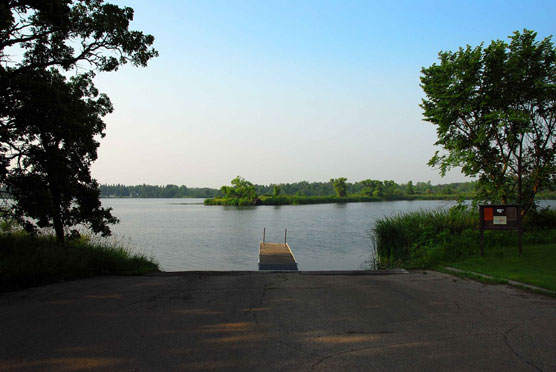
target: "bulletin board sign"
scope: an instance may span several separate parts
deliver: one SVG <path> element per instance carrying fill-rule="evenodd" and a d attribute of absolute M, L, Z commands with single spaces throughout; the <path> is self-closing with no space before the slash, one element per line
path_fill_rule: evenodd
<path fill-rule="evenodd" d="M 484 230 L 513 230 L 519 232 L 519 253 L 522 254 L 522 247 L 521 238 L 522 234 L 521 225 L 521 205 L 513 205 L 505 204 L 503 205 L 479 205 L 480 213 L 481 250 L 481 255 L 484 255 L 483 245 L 484 235 Z"/>
<path fill-rule="evenodd" d="M 480 205 L 481 230 L 489 229 L 492 230 L 519 230 L 521 227 L 521 205 Z"/>

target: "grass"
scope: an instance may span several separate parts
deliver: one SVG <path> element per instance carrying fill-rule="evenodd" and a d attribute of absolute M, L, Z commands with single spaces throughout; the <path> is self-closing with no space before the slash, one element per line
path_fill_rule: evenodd
<path fill-rule="evenodd" d="M 479 235 L 476 229 L 478 225 L 478 219 L 474 213 L 465 210 L 451 209 L 453 210 L 419 211 L 387 217 L 378 220 L 372 230 L 372 237 L 381 264 L 388 266 L 401 266 L 407 268 L 429 268 L 447 259 L 453 259 L 471 254 L 476 249 Z"/>
<path fill-rule="evenodd" d="M 458 269 L 475 272 L 491 276 L 498 279 L 506 279 L 518 281 L 551 290 L 556 291 L 556 243 L 551 244 L 541 244 L 527 245 L 523 247 L 523 254 L 519 256 L 517 246 L 495 247 L 485 250 L 485 257 L 477 256 L 467 257 L 457 261 L 448 263 L 448 265 Z"/>
<path fill-rule="evenodd" d="M 86 237 L 71 241 L 63 245 L 57 244 L 55 238 L 51 236 L 31 236 L 22 232 L 0 233 L 0 292 L 19 289 L 61 281 L 88 277 L 98 275 L 136 275 L 159 271 L 158 264 L 144 255 L 132 253 L 120 244 L 106 241 L 99 241 Z"/>
<path fill-rule="evenodd" d="M 452 262 L 467 257 L 479 255 L 480 247 L 479 217 L 477 211 L 455 208 L 448 210 L 426 211 L 419 211 L 387 217 L 378 220 L 372 230 L 372 236 L 381 265 L 400 266 L 407 268 L 430 268 L 446 262 Z M 550 210 L 543 210 L 536 212 L 529 212 L 524 223 L 523 243 L 527 245 L 556 243 L 556 211 Z M 518 233 L 511 231 L 484 231 L 485 250 L 498 247 L 517 246 L 518 242 Z"/>
<path fill-rule="evenodd" d="M 529 213 L 524 222 L 523 245 L 523 256 L 518 255 L 518 233 L 511 231 L 485 231 L 485 257 L 480 257 L 480 233 L 478 229 L 478 212 L 456 208 L 448 211 L 421 211 L 384 218 L 378 221 L 372 231 L 372 235 L 380 266 L 385 267 L 393 266 L 411 269 L 437 269 L 447 265 L 458 269 L 492 276 L 498 281 L 513 280 L 556 291 L 556 210 L 542 210 Z"/>

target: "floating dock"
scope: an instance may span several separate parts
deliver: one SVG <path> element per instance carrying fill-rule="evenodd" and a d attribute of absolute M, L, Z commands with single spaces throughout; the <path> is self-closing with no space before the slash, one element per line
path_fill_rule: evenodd
<path fill-rule="evenodd" d="M 269 243 L 264 241 L 259 243 L 259 270 L 291 270 L 296 271 L 298 270 L 298 266 L 294 256 L 288 244 L 286 243 Z"/>

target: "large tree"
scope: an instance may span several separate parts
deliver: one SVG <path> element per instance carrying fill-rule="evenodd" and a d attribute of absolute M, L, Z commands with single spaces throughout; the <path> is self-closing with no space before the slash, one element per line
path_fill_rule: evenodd
<path fill-rule="evenodd" d="M 523 205 L 523 215 L 534 206 L 535 195 L 549 185 L 556 172 L 556 51 L 550 37 L 537 41 L 535 31 L 525 30 L 521 32 L 515 32 L 508 43 L 500 40 L 493 41 L 486 47 L 482 44 L 476 47 L 467 46 L 454 52 L 439 52 L 439 62 L 422 69 L 421 84 L 426 96 L 421 105 L 424 111 L 424 118 L 436 126 L 438 139 L 436 143 L 446 151 L 436 153 L 428 164 L 439 168 L 443 176 L 452 167 L 460 167 L 466 176 L 478 176 L 478 199 L 505 203 L 514 202 Z"/>
<path fill-rule="evenodd" d="M 95 233 L 110 234 L 108 224 L 116 222 L 110 211 L 100 206 L 98 184 L 90 177 L 90 165 L 96 158 L 96 151 L 99 144 L 96 138 L 104 136 L 105 125 L 101 118 L 113 109 L 107 97 L 98 93 L 92 81 L 95 72 L 117 70 L 119 66 L 129 62 L 137 66 L 146 66 L 149 59 L 158 54 L 152 47 L 154 37 L 128 29 L 133 17 L 133 9 L 106 3 L 102 0 L 8 0 L 0 2 L 0 190 L 6 190 L 14 202 L 8 213 L 32 230 L 38 227 L 54 226 L 58 241 L 64 241 L 65 228 L 76 225 L 88 225 Z M 74 76 L 69 80 L 64 76 L 69 74 Z"/>
<path fill-rule="evenodd" d="M 224 195 L 227 198 L 231 200 L 233 204 L 238 205 L 254 205 L 258 202 L 258 197 L 256 193 L 255 186 L 250 182 L 239 176 L 238 176 L 231 181 L 232 186 L 222 186 L 220 190 Z"/>
<path fill-rule="evenodd" d="M 347 195 L 347 188 L 346 184 L 347 178 L 341 177 L 340 178 L 334 179 L 335 178 L 330 179 L 331 184 L 332 184 L 337 196 L 340 197 L 346 197 Z"/>
<path fill-rule="evenodd" d="M 37 228 L 53 227 L 59 241 L 64 241 L 65 227 L 80 225 L 88 226 L 93 232 L 108 235 L 110 231 L 107 224 L 117 222 L 107 209 L 102 208 L 99 199 L 100 192 L 97 183 L 91 178 L 90 166 L 97 157 L 98 137 L 103 137 L 105 126 L 102 117 L 112 111 L 110 100 L 95 89 L 89 75 L 78 75 L 68 80 L 56 70 L 38 70 L 19 75 L 9 82 L 15 86 L 10 91 L 10 99 L 16 103 L 11 110 L 11 117 L 19 132 L 17 140 L 9 144 L 16 164 L 9 167 L 1 179 L 15 202 L 10 215 L 32 232 Z M 3 105 L 6 95 L 0 95 L 0 101 Z M 6 92 L 5 85 L 1 84 L 2 92 Z"/>

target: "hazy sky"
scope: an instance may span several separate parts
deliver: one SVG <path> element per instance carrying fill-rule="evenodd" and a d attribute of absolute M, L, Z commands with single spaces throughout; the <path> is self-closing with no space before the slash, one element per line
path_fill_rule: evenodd
<path fill-rule="evenodd" d="M 300 1 L 127 0 L 112 2 L 135 8 L 135 18 L 131 28 L 155 35 L 155 47 L 161 54 L 145 68 L 123 67 L 118 72 L 100 74 L 96 79 L 97 87 L 110 96 L 116 111 L 106 118 L 108 134 L 102 141 L 92 175 L 101 183 L 148 184 L 184 184 L 191 187 L 219 187 L 238 175 L 258 184 L 310 181 L 326 181 L 333 177 L 346 177 L 352 182 L 368 178 L 394 180 L 400 183 L 432 180 L 434 184 L 466 180 L 457 170 L 442 178 L 426 164 L 435 151 L 435 130 L 432 124 L 423 122 L 419 104 L 423 96 L 419 83 L 420 69 L 435 62 L 439 51 L 503 39 L 516 30 L 533 29 L 543 38 L 556 33 L 556 1 Z"/>

